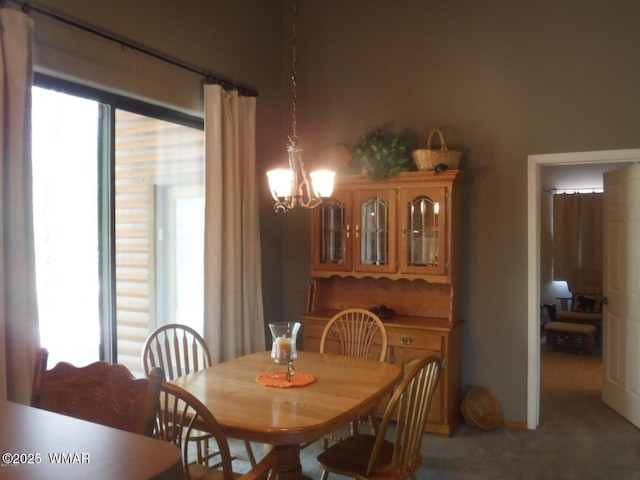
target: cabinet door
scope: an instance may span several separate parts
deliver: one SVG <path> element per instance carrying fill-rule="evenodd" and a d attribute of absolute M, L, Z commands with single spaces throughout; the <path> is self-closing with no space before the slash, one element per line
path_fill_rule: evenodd
<path fill-rule="evenodd" d="M 431 355 L 441 356 L 441 352 L 436 352 L 414 348 L 400 348 L 394 347 L 393 352 L 393 363 L 404 369 L 405 375 L 410 372 L 417 362 L 419 360 Z M 434 394 L 428 415 L 428 423 L 439 424 L 443 423 L 445 416 L 443 407 L 446 403 L 444 392 L 446 391 L 444 387 L 445 380 L 443 373 L 438 386 Z M 429 425 L 427 425 L 427 431 L 429 431 Z"/>
<path fill-rule="evenodd" d="M 448 263 L 447 240 L 447 227 L 448 219 L 446 191 L 446 187 L 417 187 L 400 190 L 398 211 L 400 225 L 399 248 L 399 260 L 401 273 L 423 274 L 436 274 L 443 275 L 447 273 Z"/>
<path fill-rule="evenodd" d="M 393 272 L 397 271 L 396 248 L 396 201 L 394 189 L 383 189 L 381 190 L 358 190 L 354 192 L 354 199 L 355 234 L 354 243 L 354 270 L 364 272 Z"/>
<path fill-rule="evenodd" d="M 352 249 L 351 245 L 352 237 L 352 191 L 334 191 L 330 201 L 325 201 L 314 210 L 312 220 L 312 240 L 311 238 L 313 270 L 338 271 L 352 271 Z"/>

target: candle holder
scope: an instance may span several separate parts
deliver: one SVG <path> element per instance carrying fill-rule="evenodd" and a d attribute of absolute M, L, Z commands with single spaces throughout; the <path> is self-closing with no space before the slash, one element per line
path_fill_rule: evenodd
<path fill-rule="evenodd" d="M 281 365 L 286 365 L 286 379 L 289 383 L 294 373 L 293 362 L 297 357 L 296 342 L 297 334 L 301 324 L 297 322 L 278 322 L 278 323 L 268 323 L 272 335 L 273 341 L 271 353 L 271 357 L 276 364 Z"/>

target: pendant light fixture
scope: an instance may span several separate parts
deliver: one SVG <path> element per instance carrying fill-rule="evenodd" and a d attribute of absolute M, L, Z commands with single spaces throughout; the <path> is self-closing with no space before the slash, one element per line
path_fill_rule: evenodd
<path fill-rule="evenodd" d="M 328 170 L 319 170 L 311 172 L 308 178 L 302 159 L 302 150 L 298 145 L 296 116 L 297 102 L 297 86 L 296 69 L 297 65 L 296 48 L 297 34 L 296 30 L 297 16 L 297 0 L 293 0 L 292 43 L 292 121 L 291 134 L 288 138 L 287 150 L 288 154 L 288 169 L 275 169 L 267 172 L 270 190 L 275 202 L 274 208 L 276 212 L 286 212 L 292 209 L 297 205 L 311 209 L 321 204 L 323 199 L 332 196 L 335 172 Z"/>

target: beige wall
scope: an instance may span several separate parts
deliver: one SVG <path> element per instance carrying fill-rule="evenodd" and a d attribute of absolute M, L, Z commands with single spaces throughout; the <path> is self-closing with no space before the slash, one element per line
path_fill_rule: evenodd
<path fill-rule="evenodd" d="M 430 129 L 448 125 L 456 143 L 468 152 L 462 166 L 469 173 L 464 222 L 464 386 L 479 384 L 494 390 L 508 420 L 527 423 L 527 278 L 526 163 L 528 154 L 639 147 L 640 91 L 636 86 L 640 71 L 640 30 L 636 29 L 640 8 L 638 1 L 528 0 L 322 0 L 300 0 L 298 31 L 298 131 L 306 160 L 313 159 L 324 146 L 339 142 L 351 144 L 361 135 L 379 125 L 407 133 L 421 143 Z M 43 0 L 39 2 L 119 33 L 258 89 L 258 155 L 265 170 L 284 152 L 290 111 L 287 87 L 288 77 L 289 1 L 250 0 L 129 1 Z M 292 319 L 305 308 L 301 288 L 309 282 L 309 214 L 300 211 L 277 217 L 266 200 L 261 212 L 266 319 Z M 115 70 L 129 89 L 195 110 L 200 107 L 200 91 L 192 83 L 173 80 L 164 67 L 159 75 L 153 65 L 139 71 L 128 64 Z M 82 73 L 107 81 L 114 72 L 102 70 L 102 58 L 120 55 L 96 46 L 77 45 L 77 34 L 55 32 L 56 39 L 75 38 L 72 57 L 91 64 Z M 47 40 L 40 40 L 40 62 L 55 61 L 69 71 L 77 68 L 76 62 L 52 57 Z"/>
<path fill-rule="evenodd" d="M 480 384 L 494 391 L 508 420 L 527 423 L 527 155 L 532 154 L 639 147 L 640 93 L 636 83 L 640 73 L 640 31 L 635 23 L 640 14 L 640 3 L 634 1 L 522 0 L 453 0 L 445 2 L 424 0 L 301 1 L 298 14 L 299 115 L 298 122 L 302 145 L 309 159 L 325 145 L 336 142 L 354 143 L 358 136 L 381 124 L 397 131 L 406 131 L 424 142 L 427 131 L 438 126 L 451 125 L 467 152 L 463 167 L 469 174 L 465 207 L 464 270 L 464 344 L 463 385 Z M 296 235 L 286 236 L 285 251 L 298 253 L 303 266 L 307 258 L 307 245 L 299 244 Z M 307 280 L 304 267 L 289 271 L 284 282 L 290 292 Z M 306 218 L 287 219 L 285 232 L 296 232 Z"/>

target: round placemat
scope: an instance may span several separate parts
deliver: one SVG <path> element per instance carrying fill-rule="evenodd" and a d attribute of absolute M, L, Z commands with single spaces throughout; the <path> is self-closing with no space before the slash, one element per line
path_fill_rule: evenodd
<path fill-rule="evenodd" d="M 256 379 L 257 382 L 263 385 L 271 387 L 284 388 L 299 387 L 307 385 L 315 381 L 315 377 L 309 373 L 301 372 L 295 372 L 288 383 L 286 379 L 286 371 L 273 371 L 260 374 Z"/>

